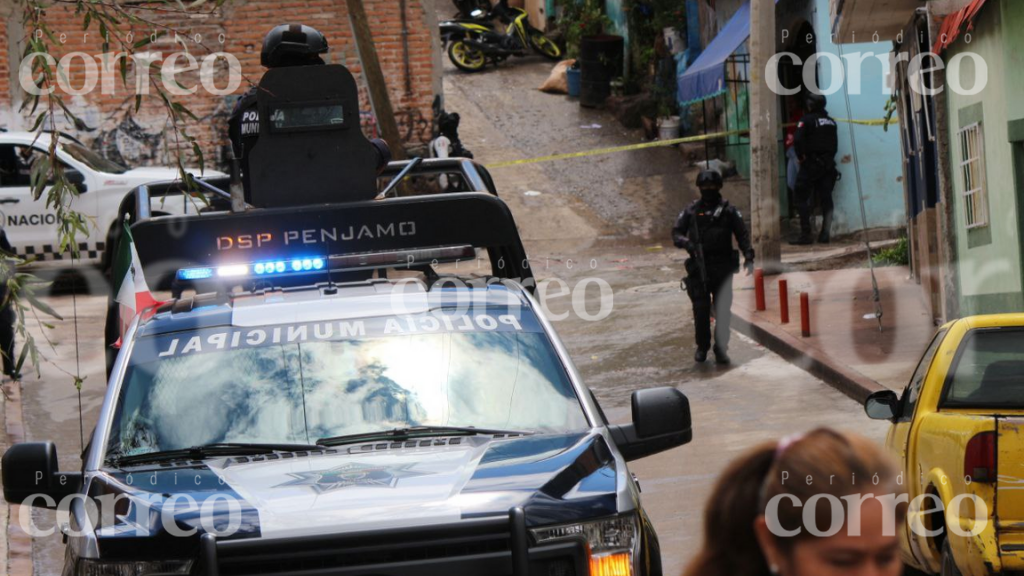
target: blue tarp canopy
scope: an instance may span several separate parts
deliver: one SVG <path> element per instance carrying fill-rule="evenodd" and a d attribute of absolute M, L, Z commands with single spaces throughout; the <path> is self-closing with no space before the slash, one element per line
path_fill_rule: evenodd
<path fill-rule="evenodd" d="M 678 101 L 683 105 L 701 101 L 726 92 L 725 73 L 724 63 L 750 36 L 750 2 L 745 2 L 701 54 L 678 79 Z"/>

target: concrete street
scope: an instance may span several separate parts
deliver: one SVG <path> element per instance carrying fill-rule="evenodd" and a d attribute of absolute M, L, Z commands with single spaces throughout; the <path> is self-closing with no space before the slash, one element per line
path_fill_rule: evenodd
<path fill-rule="evenodd" d="M 689 396 L 694 420 L 694 439 L 691 445 L 632 464 L 642 486 L 646 506 L 660 535 L 667 575 L 678 575 L 700 544 L 704 503 L 721 469 L 733 458 L 755 444 L 824 425 L 855 431 L 881 441 L 887 426 L 868 420 L 857 403 L 751 341 L 734 334 L 732 344 L 733 367 L 695 366 L 692 360 L 694 344 L 689 303 L 678 287 L 683 255 L 672 246 L 668 233 L 678 211 L 694 196 L 692 171 L 675 148 L 658 149 L 493 170 L 498 191 L 513 209 L 538 277 L 563 279 L 571 290 L 588 278 L 600 278 L 611 288 L 615 304 L 609 317 L 592 323 L 573 313 L 555 325 L 583 375 L 613 420 L 628 420 L 630 391 L 643 387 L 676 386 Z M 462 140 L 482 164 L 640 141 L 640 135 L 622 129 L 605 112 L 581 109 L 568 98 L 540 93 L 535 89 L 547 75 L 551 64 L 530 58 L 474 75 L 461 74 L 445 63 L 446 109 L 462 114 Z M 23 397 L 27 440 L 56 440 L 63 465 L 71 470 L 80 466 L 79 396 L 68 373 L 79 372 L 87 377 L 80 396 L 86 437 L 93 426 L 104 393 L 102 327 L 106 296 L 97 277 L 91 294 L 53 296 L 46 299 L 66 318 L 52 330 L 35 327 L 36 334 L 46 333 L 54 345 L 44 347 L 53 363 L 42 365 L 42 377 L 25 376 Z M 59 574 L 63 554 L 59 536 L 34 541 L 35 574 Z M 559 315 L 572 309 L 570 296 L 549 299 L 550 313 Z M 586 290 L 587 312 L 596 315 L 601 303 L 596 284 Z M 41 526 L 53 521 L 51 513 L 37 513 Z"/>

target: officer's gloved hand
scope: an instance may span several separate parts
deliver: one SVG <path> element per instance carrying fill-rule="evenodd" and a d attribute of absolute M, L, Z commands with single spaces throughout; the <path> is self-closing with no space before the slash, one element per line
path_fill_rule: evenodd
<path fill-rule="evenodd" d="M 746 260 L 744 264 L 745 272 L 745 276 L 749 277 L 753 274 L 754 268 L 754 264 L 753 260 Z"/>
<path fill-rule="evenodd" d="M 676 247 L 685 250 L 692 255 L 694 250 L 693 243 L 686 239 L 684 238 L 675 241 Z"/>

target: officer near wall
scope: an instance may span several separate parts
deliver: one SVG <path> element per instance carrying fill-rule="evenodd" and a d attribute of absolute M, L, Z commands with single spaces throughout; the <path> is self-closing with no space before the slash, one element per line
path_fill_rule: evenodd
<path fill-rule="evenodd" d="M 723 180 L 719 172 L 705 169 L 698 175 L 697 184 L 701 197 L 688 206 L 678 217 L 672 232 L 675 247 L 687 250 L 690 256 L 685 263 L 687 275 L 683 282 L 693 305 L 697 349 L 693 360 L 699 363 L 705 362 L 712 347 L 711 319 L 713 310 L 716 323 L 714 333 L 714 351 L 716 364 L 729 364 L 728 351 L 730 334 L 733 275 L 740 270 L 740 251 L 742 251 L 747 275 L 753 272 L 755 254 L 751 246 L 749 234 L 740 212 L 721 196 Z M 734 236 L 740 250 L 733 248 Z"/>
<path fill-rule="evenodd" d="M 261 52 L 261 63 L 267 70 L 305 66 L 324 66 L 323 56 L 329 49 L 327 39 L 321 32 L 310 26 L 292 24 L 276 26 L 265 36 Z M 229 132 L 234 158 L 240 162 L 241 176 L 246 202 L 252 203 L 251 169 L 249 163 L 259 138 L 260 128 L 258 105 L 258 86 L 253 86 L 237 101 L 229 119 Z M 384 140 L 372 139 L 371 143 L 375 151 L 378 174 L 383 170 L 391 159 L 390 149 Z"/>
<path fill-rule="evenodd" d="M 807 113 L 798 123 L 794 138 L 794 147 L 799 163 L 795 189 L 801 227 L 800 236 L 790 243 L 796 245 L 808 245 L 813 243 L 811 216 L 815 201 L 820 206 L 823 218 L 821 231 L 818 236 L 818 243 L 830 243 L 834 207 L 833 192 L 835 185 L 840 176 L 836 168 L 835 157 L 838 151 L 838 130 L 836 121 L 827 114 L 825 95 L 808 94 L 805 105 Z"/>

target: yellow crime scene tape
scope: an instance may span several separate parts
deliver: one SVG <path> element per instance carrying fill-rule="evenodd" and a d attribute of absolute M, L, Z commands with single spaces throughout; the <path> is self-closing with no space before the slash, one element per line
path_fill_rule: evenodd
<path fill-rule="evenodd" d="M 686 137 L 635 144 L 595 149 L 584 151 L 551 155 L 526 159 L 506 161 L 487 164 L 485 168 L 492 169 L 569 159 L 586 157 L 652 148 L 674 146 L 679 144 L 699 142 L 749 134 L 749 128 L 703 135 Z M 858 120 L 852 119 L 835 119 L 837 122 L 868 126 L 884 126 L 897 123 L 898 119 L 894 117 L 888 120 L 884 119 Z M 788 124 L 783 127 L 793 126 Z"/>

